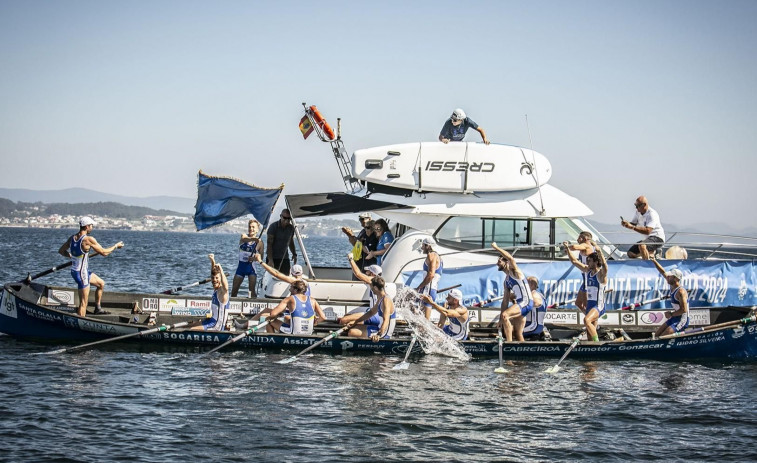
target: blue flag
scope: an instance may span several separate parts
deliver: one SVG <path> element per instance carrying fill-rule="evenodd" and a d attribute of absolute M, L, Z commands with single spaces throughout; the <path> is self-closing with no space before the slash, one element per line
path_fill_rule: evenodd
<path fill-rule="evenodd" d="M 224 223 L 247 214 L 251 214 L 263 225 L 267 224 L 273 209 L 283 189 L 283 184 L 278 188 L 260 188 L 232 178 L 209 176 L 200 171 L 198 175 L 198 194 L 194 219 L 197 231 Z"/>

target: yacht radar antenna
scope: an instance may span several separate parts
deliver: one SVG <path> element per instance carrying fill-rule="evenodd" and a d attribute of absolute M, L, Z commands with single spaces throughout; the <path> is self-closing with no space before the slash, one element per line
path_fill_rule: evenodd
<path fill-rule="evenodd" d="M 337 118 L 337 131 L 335 135 L 333 130 L 319 111 L 315 105 L 309 106 L 303 101 L 303 108 L 312 128 L 322 142 L 328 142 L 330 145 L 341 174 L 346 190 L 353 193 L 359 190 L 362 186 L 359 180 L 352 176 L 352 163 L 341 137 L 341 118 Z"/>
<path fill-rule="evenodd" d="M 546 212 L 545 211 L 541 189 L 541 185 L 538 178 L 538 171 L 535 167 L 536 160 L 534 153 L 532 140 L 528 118 L 527 113 L 525 116 L 530 146 L 532 157 L 532 161 L 530 164 L 534 167 L 531 169 L 531 173 L 535 181 L 538 189 L 541 206 L 541 210 L 539 211 L 539 215 L 544 216 Z M 525 153 L 522 152 L 525 160 L 528 164 L 528 159 L 526 158 Z"/>

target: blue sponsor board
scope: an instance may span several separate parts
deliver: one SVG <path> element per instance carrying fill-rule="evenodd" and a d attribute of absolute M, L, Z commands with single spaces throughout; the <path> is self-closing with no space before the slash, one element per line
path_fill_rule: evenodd
<path fill-rule="evenodd" d="M 748 261 L 699 261 L 665 260 L 659 262 L 668 271 L 677 268 L 683 272 L 683 287 L 688 291 L 690 306 L 697 307 L 757 306 L 757 274 L 754 262 Z M 669 295 L 669 286 L 663 276 L 657 271 L 651 261 L 610 261 L 607 288 L 614 290 L 607 294 L 606 301 L 609 309 L 618 309 L 631 304 Z M 518 264 L 525 275 L 537 277 L 548 304 L 561 304 L 575 299 L 582 282 L 580 271 L 568 262 L 524 262 Z M 502 295 L 504 275 L 494 264 L 487 266 L 476 266 L 460 268 L 445 267 L 439 284 L 439 288 L 462 284 L 465 305 L 470 305 L 490 298 Z M 423 271 L 403 272 L 403 278 L 406 285 L 416 287 L 423 278 Z M 644 309 L 657 309 L 670 307 L 670 301 L 660 301 L 640 307 Z M 489 305 L 499 306 L 499 300 Z M 442 294 L 438 299 L 442 301 L 446 295 Z"/>

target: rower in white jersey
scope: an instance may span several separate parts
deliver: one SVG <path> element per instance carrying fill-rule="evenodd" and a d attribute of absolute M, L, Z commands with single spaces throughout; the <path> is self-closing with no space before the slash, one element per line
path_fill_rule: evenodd
<path fill-rule="evenodd" d="M 429 295 L 425 294 L 421 295 L 421 298 L 434 309 L 440 312 L 441 316 L 438 325 L 443 331 L 453 339 L 459 341 L 467 340 L 469 333 L 469 310 L 462 304 L 463 296 L 461 291 L 457 289 L 452 289 L 447 296 L 445 306 L 441 306 L 434 301 Z"/>
<path fill-rule="evenodd" d="M 659 264 L 653 255 L 650 255 L 650 259 L 661 274 L 664 276 L 670 287 L 670 299 L 672 306 L 672 310 L 665 312 L 665 316 L 668 320 L 658 328 L 655 334 L 658 337 L 664 335 L 668 335 L 684 331 L 689 326 L 689 316 L 688 295 L 686 290 L 682 285 L 683 274 L 681 270 L 676 268 L 668 272 Z"/>
<path fill-rule="evenodd" d="M 603 315 L 605 310 L 604 305 L 605 290 L 607 283 L 607 264 L 601 249 L 595 242 L 591 241 L 589 242 L 596 250 L 596 252 L 588 256 L 586 264 L 580 263 L 572 253 L 568 252 L 571 263 L 581 271 L 586 273 L 586 292 L 587 296 L 586 315 L 584 318 L 584 322 L 589 339 L 593 341 L 598 341 L 597 327 L 599 318 Z"/>
<path fill-rule="evenodd" d="M 585 265 L 587 257 L 595 251 L 594 247 L 589 244 L 589 241 L 593 239 L 591 232 L 587 231 L 582 231 L 577 238 L 577 244 L 568 244 L 568 242 L 564 242 L 563 244 L 569 251 L 578 251 L 578 260 Z M 582 271 L 582 284 L 578 291 L 575 304 L 582 312 L 586 312 L 586 304 L 587 300 L 586 295 L 586 273 Z"/>
<path fill-rule="evenodd" d="M 433 250 L 434 241 L 429 237 L 425 237 L 421 244 L 421 250 L 426 256 L 423 266 L 424 275 L 423 279 L 415 290 L 422 295 L 428 295 L 432 301 L 435 299 L 437 294 L 439 281 L 443 272 L 443 261 L 437 252 Z M 431 303 L 424 303 L 426 319 L 430 319 L 432 308 Z"/>
<path fill-rule="evenodd" d="M 208 255 L 210 260 L 211 268 L 211 283 L 214 289 L 211 302 L 211 316 L 203 321 L 201 325 L 193 327 L 190 330 L 203 331 L 219 331 L 224 330 L 226 323 L 230 306 L 229 287 L 227 279 L 220 264 L 216 263 L 213 253 Z"/>
<path fill-rule="evenodd" d="M 356 278 L 366 284 L 368 290 L 369 304 L 367 308 L 363 307 L 355 309 L 337 321 L 341 324 L 346 324 L 356 320 L 361 317 L 364 313 L 371 310 L 377 303 L 377 296 L 371 289 L 371 284 L 374 277 L 383 275 L 381 267 L 375 264 L 371 265 L 365 267 L 364 272 L 361 272 L 351 252 L 347 255 L 349 263 Z"/>
<path fill-rule="evenodd" d="M 317 301 L 306 294 L 307 286 L 305 282 L 301 280 L 297 280 L 290 284 L 290 291 L 291 295 L 287 297 L 270 312 L 271 323 L 265 327 L 268 332 L 279 332 L 287 334 L 312 334 L 314 326 L 326 319 L 325 315 Z M 283 314 L 285 319 L 281 320 L 276 319 Z"/>
<path fill-rule="evenodd" d="M 507 341 L 511 342 L 514 336 L 518 341 L 524 341 L 523 332 L 525 321 L 525 317 L 533 308 L 533 302 L 530 288 L 524 274 L 519 268 L 513 256 L 505 250 L 492 243 L 492 247 L 500 253 L 497 263 L 498 270 L 505 273 L 503 297 L 498 328 L 504 334 Z M 510 305 L 511 293 L 514 297 L 514 301 Z"/>
<path fill-rule="evenodd" d="M 355 320 L 346 321 L 346 324 L 342 318 L 342 323 L 349 328 L 347 335 L 353 337 L 368 337 L 375 342 L 381 339 L 385 339 L 391 337 L 395 328 L 396 318 L 396 313 L 392 299 L 385 293 L 385 281 L 382 277 L 378 276 L 371 279 L 371 289 L 376 296 L 377 303 L 368 311 Z"/>
<path fill-rule="evenodd" d="M 90 217 L 85 216 L 79 220 L 80 229 L 78 233 L 68 238 L 59 249 L 59 254 L 72 260 L 71 275 L 77 284 L 79 300 L 77 314 L 81 317 L 85 317 L 87 308 L 90 289 L 90 285 L 96 287 L 94 315 L 104 315 L 109 313 L 101 308 L 101 303 L 105 282 L 99 277 L 90 271 L 88 263 L 89 251 L 92 250 L 103 256 L 107 256 L 116 249 L 121 249 L 125 245 L 120 241 L 111 247 L 103 248 L 91 234 L 96 222 Z"/>

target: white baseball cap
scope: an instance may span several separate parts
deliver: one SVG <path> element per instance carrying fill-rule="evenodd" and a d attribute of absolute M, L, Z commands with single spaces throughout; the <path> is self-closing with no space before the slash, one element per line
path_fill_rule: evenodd
<path fill-rule="evenodd" d="M 677 281 L 682 281 L 683 278 L 683 274 L 681 270 L 676 268 L 666 273 L 666 276 L 672 276 L 679 280 Z"/>
<path fill-rule="evenodd" d="M 458 108 L 453 111 L 451 118 L 453 120 L 464 120 L 466 117 L 466 115 L 462 108 Z"/>
<path fill-rule="evenodd" d="M 422 240 L 422 244 L 425 245 L 432 246 L 435 244 L 433 239 L 429 237 L 427 237 Z"/>
<path fill-rule="evenodd" d="M 303 273 L 303 268 L 301 265 L 297 264 L 296 264 L 292 266 L 291 271 L 291 275 L 296 276 L 302 275 Z"/>
<path fill-rule="evenodd" d="M 80 218 L 79 223 L 80 227 L 85 227 L 89 225 L 93 225 L 92 226 L 96 225 L 95 221 L 90 217 L 88 216 L 84 216 Z"/>
<path fill-rule="evenodd" d="M 360 219 L 370 219 L 372 218 L 371 213 L 367 212 L 363 212 L 365 213 L 361 213 L 359 216 Z"/>
<path fill-rule="evenodd" d="M 457 289 L 453 289 L 449 292 L 449 296 L 455 299 L 460 303 L 462 303 L 463 295 L 461 291 Z"/>
<path fill-rule="evenodd" d="M 382 273 L 382 269 L 380 266 L 373 264 L 375 265 L 370 265 L 364 268 L 365 271 L 369 271 L 374 274 L 372 275 L 380 276 Z"/>

